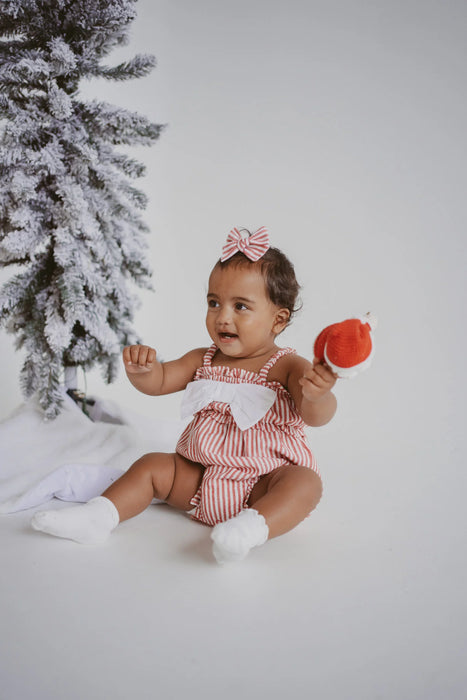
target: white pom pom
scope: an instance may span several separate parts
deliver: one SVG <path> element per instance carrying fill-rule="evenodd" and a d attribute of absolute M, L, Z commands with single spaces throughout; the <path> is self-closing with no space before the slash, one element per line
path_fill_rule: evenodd
<path fill-rule="evenodd" d="M 378 322 L 377 316 L 371 312 L 367 312 L 364 317 L 360 319 L 362 323 L 364 323 L 370 325 L 371 330 L 375 330 L 377 328 Z"/>

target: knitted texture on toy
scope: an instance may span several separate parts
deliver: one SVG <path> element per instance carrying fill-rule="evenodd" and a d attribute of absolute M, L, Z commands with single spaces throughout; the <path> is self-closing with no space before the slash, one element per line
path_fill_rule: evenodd
<path fill-rule="evenodd" d="M 376 326 L 376 317 L 368 313 L 365 317 L 348 319 L 339 323 L 333 324 L 325 328 L 316 338 L 314 346 L 314 354 L 318 360 L 326 362 L 339 377 L 350 378 L 368 367 L 373 357 L 374 349 L 373 331 Z"/>

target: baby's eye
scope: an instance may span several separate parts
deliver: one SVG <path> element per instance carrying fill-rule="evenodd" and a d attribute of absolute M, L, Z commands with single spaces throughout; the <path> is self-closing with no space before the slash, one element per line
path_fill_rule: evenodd
<path fill-rule="evenodd" d="M 244 304 L 240 302 L 239 302 L 235 304 L 236 311 L 237 310 L 246 310 L 248 307 Z"/>
<path fill-rule="evenodd" d="M 209 299 L 208 302 L 208 307 L 211 308 L 215 308 L 218 306 L 218 302 L 217 301 L 213 299 Z"/>

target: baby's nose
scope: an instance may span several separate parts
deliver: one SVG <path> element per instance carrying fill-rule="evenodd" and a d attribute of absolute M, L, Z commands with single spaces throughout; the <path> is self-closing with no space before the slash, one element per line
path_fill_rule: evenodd
<path fill-rule="evenodd" d="M 230 322 L 232 316 L 231 315 L 231 311 L 229 307 L 227 306 L 221 306 L 218 311 L 217 320 L 219 324 L 225 324 Z"/>

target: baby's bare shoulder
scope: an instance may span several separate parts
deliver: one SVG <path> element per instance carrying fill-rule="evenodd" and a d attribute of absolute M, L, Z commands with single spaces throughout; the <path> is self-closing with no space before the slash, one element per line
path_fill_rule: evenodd
<path fill-rule="evenodd" d="M 290 378 L 294 376 L 302 376 L 306 369 L 312 368 L 312 363 L 305 358 L 295 353 L 289 353 L 280 358 L 271 369 L 268 376 L 269 381 L 279 381 L 283 386 L 288 387 Z"/>
<path fill-rule="evenodd" d="M 208 349 L 209 348 L 195 348 L 184 355 L 183 358 L 187 360 L 188 362 L 193 363 L 198 365 L 202 365 L 204 357 Z"/>
<path fill-rule="evenodd" d="M 196 348 L 191 350 L 185 354 L 176 362 L 179 367 L 189 374 L 194 374 L 198 368 L 202 366 L 204 357 L 207 351 L 207 348 Z"/>
<path fill-rule="evenodd" d="M 186 353 L 178 359 L 162 363 L 163 371 L 163 375 L 162 394 L 173 393 L 184 389 L 192 379 L 197 370 L 203 363 L 203 359 L 206 349 L 201 348 L 197 348 Z"/>

